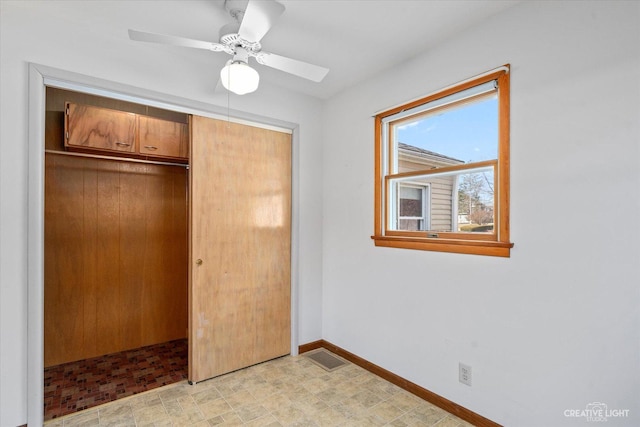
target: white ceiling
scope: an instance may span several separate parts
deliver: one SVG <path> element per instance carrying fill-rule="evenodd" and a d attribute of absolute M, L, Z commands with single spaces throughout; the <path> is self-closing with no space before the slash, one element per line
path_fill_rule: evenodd
<path fill-rule="evenodd" d="M 327 67 L 331 71 L 321 83 L 316 83 L 256 64 L 256 68 L 264 82 L 323 99 L 329 98 L 342 90 L 392 67 L 397 66 L 461 31 L 515 4 L 520 0 L 279 0 L 287 8 L 261 42 L 263 50 Z M 224 9 L 224 0 L 142 1 L 101 1 L 68 2 L 66 7 L 60 7 L 63 2 L 38 2 L 38 7 L 50 7 L 52 13 L 92 31 L 102 31 L 105 37 L 127 38 L 127 28 L 218 42 L 218 28 L 233 20 Z M 225 54 L 193 49 L 144 43 L 146 49 L 158 49 L 170 60 L 186 61 L 196 67 L 206 67 L 218 71 L 230 57 Z"/>
<path fill-rule="evenodd" d="M 263 40 L 263 48 L 284 55 L 288 55 L 327 67 L 330 71 L 326 78 L 319 84 L 305 82 L 298 78 L 278 75 L 271 73 L 264 78 L 273 79 L 274 83 L 322 98 L 328 98 L 346 88 L 388 69 L 403 63 L 459 32 L 517 3 L 516 1 L 476 0 L 467 1 L 407 0 L 314 0 L 310 1 L 284 0 L 286 11 Z"/>

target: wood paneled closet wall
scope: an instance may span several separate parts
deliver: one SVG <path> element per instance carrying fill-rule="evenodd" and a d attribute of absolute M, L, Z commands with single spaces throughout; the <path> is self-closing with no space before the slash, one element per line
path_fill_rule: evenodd
<path fill-rule="evenodd" d="M 185 167 L 134 163 L 125 161 L 63 156 L 47 151 L 45 163 L 45 311 L 44 315 L 45 349 L 45 367 L 143 346 L 187 337 L 188 315 L 188 176 Z M 126 102 L 47 87 L 46 136 L 46 150 L 64 151 L 64 106 L 67 101 L 125 111 L 187 124 L 187 115 Z"/>

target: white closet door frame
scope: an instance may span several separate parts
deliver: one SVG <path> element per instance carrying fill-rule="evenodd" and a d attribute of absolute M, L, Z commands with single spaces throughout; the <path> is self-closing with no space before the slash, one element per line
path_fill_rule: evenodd
<path fill-rule="evenodd" d="M 44 213 L 44 171 L 46 87 L 53 87 L 113 98 L 180 112 L 236 122 L 292 134 L 292 176 L 291 287 L 291 355 L 298 355 L 298 329 L 299 239 L 299 134 L 297 124 L 259 116 L 187 99 L 92 77 L 39 64 L 29 63 L 28 122 L 29 126 L 28 141 L 28 211 L 27 262 L 28 274 L 27 379 L 27 425 L 43 425 L 44 377 Z"/>

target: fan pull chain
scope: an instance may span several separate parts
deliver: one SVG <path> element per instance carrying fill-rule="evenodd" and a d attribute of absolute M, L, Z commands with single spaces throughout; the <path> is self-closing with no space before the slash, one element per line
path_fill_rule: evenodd
<path fill-rule="evenodd" d="M 231 128 L 230 127 L 230 90 L 226 89 L 225 89 L 227 93 L 227 129 Z M 227 72 L 227 82 L 230 82 L 230 68 Z"/>

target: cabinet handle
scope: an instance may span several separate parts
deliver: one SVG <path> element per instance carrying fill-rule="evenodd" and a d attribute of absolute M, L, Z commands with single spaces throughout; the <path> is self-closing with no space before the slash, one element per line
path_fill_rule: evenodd
<path fill-rule="evenodd" d="M 157 150 L 157 147 L 156 146 L 146 145 L 143 147 L 150 150 Z"/>
<path fill-rule="evenodd" d="M 131 143 L 120 142 L 118 141 L 114 143 L 116 144 L 116 145 L 124 147 L 128 147 L 131 146 Z"/>
<path fill-rule="evenodd" d="M 202 259 L 197 259 L 196 262 L 197 265 L 202 265 L 203 263 Z"/>

